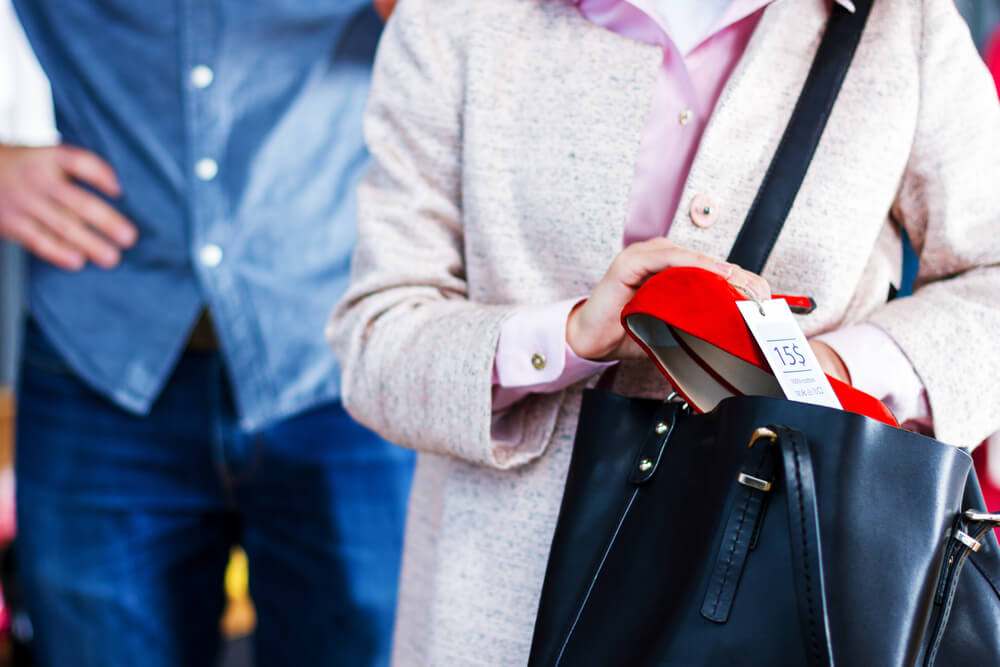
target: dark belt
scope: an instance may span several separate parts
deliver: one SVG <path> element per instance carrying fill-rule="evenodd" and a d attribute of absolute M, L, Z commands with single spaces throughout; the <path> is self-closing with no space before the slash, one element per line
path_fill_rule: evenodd
<path fill-rule="evenodd" d="M 186 349 L 194 351 L 214 351 L 219 349 L 218 341 L 212 324 L 211 317 L 207 309 L 203 309 L 189 336 Z"/>

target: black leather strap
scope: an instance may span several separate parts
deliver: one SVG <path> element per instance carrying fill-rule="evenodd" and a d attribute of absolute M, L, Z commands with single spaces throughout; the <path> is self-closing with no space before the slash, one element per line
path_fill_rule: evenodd
<path fill-rule="evenodd" d="M 777 447 L 780 451 L 784 470 L 793 571 L 801 636 L 810 667 L 832 667 L 834 663 L 828 618 L 815 481 L 811 456 L 805 436 L 795 429 L 771 425 L 771 429 L 778 434 Z"/>
<path fill-rule="evenodd" d="M 856 10 L 853 14 L 839 4 L 835 4 L 808 76 L 787 127 L 741 230 L 727 260 L 756 273 L 761 272 L 795 200 L 861 37 L 873 0 L 853 0 Z"/>
<path fill-rule="evenodd" d="M 939 609 L 933 628 L 932 640 L 924 662 L 924 667 L 933 667 L 948 623 L 957 590 L 960 575 L 972 552 L 968 546 L 953 538 L 946 551 L 945 570 L 942 574 L 935 600 L 935 604 Z M 980 541 L 994 528 L 993 524 L 978 523 L 974 525 L 966 522 L 961 515 L 956 520 L 953 532 L 960 530 L 971 535 L 976 542 Z"/>
<path fill-rule="evenodd" d="M 666 402 L 658 409 L 651 422 L 644 442 L 635 460 L 629 479 L 630 483 L 636 485 L 644 484 L 650 480 L 657 471 L 665 449 L 675 426 L 678 412 L 681 408 L 679 404 Z"/>
<path fill-rule="evenodd" d="M 717 623 L 726 623 L 729 617 L 749 554 L 755 548 L 770 492 L 742 485 L 734 479 L 737 491 L 729 516 L 700 614 L 707 619 Z M 775 475 L 774 455 L 764 447 L 756 447 L 749 450 L 746 462 L 743 467 L 744 472 L 764 481 L 773 482 Z"/>

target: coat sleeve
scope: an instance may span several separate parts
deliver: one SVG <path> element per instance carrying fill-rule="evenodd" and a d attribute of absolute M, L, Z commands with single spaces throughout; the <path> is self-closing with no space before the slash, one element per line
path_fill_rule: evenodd
<path fill-rule="evenodd" d="M 472 302 L 466 281 L 465 230 L 462 207 L 462 104 L 465 61 L 461 41 L 474 21 L 474 3 L 457 3 L 450 0 L 407 0 L 398 4 L 380 43 L 365 120 L 365 136 L 374 162 L 358 189 L 359 239 L 352 259 L 351 284 L 331 316 L 326 332 L 342 364 L 342 400 L 352 416 L 390 441 L 418 450 L 449 455 L 501 469 L 520 465 L 540 455 L 552 434 L 563 393 L 533 396 L 514 405 L 499 420 L 502 439 L 493 438 L 491 383 L 495 352 L 501 325 L 515 306 Z"/>
<path fill-rule="evenodd" d="M 920 61 L 920 107 L 913 148 L 893 211 L 908 232 L 920 260 L 914 296 L 893 301 L 873 313 L 869 320 L 889 333 L 908 357 L 927 390 L 936 437 L 953 445 L 974 446 L 1000 427 L 1000 357 L 995 346 L 1000 329 L 1000 199 L 996 195 L 1000 177 L 1000 106 L 987 70 L 977 54 L 966 27 L 951 0 L 924 0 Z"/>

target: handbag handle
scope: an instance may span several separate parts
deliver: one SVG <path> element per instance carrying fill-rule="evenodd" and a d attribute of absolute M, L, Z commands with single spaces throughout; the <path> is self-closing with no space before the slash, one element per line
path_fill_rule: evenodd
<path fill-rule="evenodd" d="M 767 438 L 780 453 L 787 491 L 786 495 L 789 526 L 789 532 L 800 632 L 810 667 L 832 667 L 834 663 L 827 609 L 815 481 L 811 456 L 806 438 L 800 431 L 786 426 L 773 425 L 756 430 L 750 441 L 751 448 L 762 438 Z"/>
<path fill-rule="evenodd" d="M 770 425 L 756 430 L 751 437 L 749 447 L 753 448 L 760 439 L 767 439 L 781 456 L 785 482 L 791 556 L 801 637 L 810 667 L 833 667 L 834 661 L 826 600 L 824 571 L 814 470 L 808 442 L 803 433 L 789 426 Z M 923 663 L 927 667 L 933 667 L 946 628 L 957 589 L 959 576 L 971 553 L 979 549 L 980 540 L 1000 522 L 1000 516 L 968 510 L 957 517 L 938 584 L 935 604 L 941 606 Z"/>

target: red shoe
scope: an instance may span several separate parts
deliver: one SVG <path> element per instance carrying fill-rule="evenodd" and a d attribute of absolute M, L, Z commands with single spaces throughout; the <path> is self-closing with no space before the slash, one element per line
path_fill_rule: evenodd
<path fill-rule="evenodd" d="M 703 269 L 688 267 L 679 267 L 663 271 L 646 282 L 622 311 L 622 325 L 696 412 L 708 412 L 723 399 L 735 395 L 759 395 L 784 398 L 784 394 L 753 338 L 736 304 L 747 298 L 721 276 Z M 864 415 L 895 427 L 899 424 L 880 400 L 828 375 L 829 381 L 844 410 Z M 813 306 L 810 298 L 773 295 L 786 301 L 794 312 L 810 312 Z"/>

